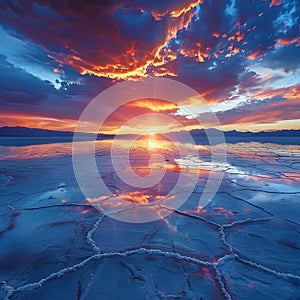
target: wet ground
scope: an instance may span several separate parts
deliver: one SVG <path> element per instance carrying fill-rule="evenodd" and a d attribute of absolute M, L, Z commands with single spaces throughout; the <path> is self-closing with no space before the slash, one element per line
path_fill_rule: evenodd
<path fill-rule="evenodd" d="M 166 178 L 153 188 L 133 189 L 123 183 L 110 166 L 108 141 L 98 141 L 96 158 L 100 175 L 114 195 L 100 204 L 114 206 L 107 217 L 94 207 L 94 203 L 85 199 L 77 184 L 72 167 L 70 143 L 63 143 L 17 147 L 0 147 L 1 160 L 0 167 L 0 299 L 204 299 L 300 299 L 300 146 L 254 143 L 227 144 L 227 163 L 222 166 L 209 164 L 210 147 L 197 145 L 200 159 L 194 156 L 181 158 L 170 147 L 148 144 L 165 156 Z M 129 204 L 151 206 L 158 199 L 155 213 L 168 212 L 166 217 L 150 223 L 126 223 L 114 219 L 112 215 L 121 213 Z M 199 177 L 196 187 L 188 200 L 174 211 L 164 197 L 171 189 L 181 172 L 189 176 L 196 173 Z M 217 172 L 224 172 L 222 183 L 212 201 L 203 207 L 198 204 L 209 173 L 213 169 Z M 149 172 L 143 146 L 135 148 L 132 159 L 134 171 L 141 177 Z"/>

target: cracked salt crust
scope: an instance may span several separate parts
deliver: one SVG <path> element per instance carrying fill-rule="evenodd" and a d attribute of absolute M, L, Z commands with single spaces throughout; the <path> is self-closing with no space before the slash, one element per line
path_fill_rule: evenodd
<path fill-rule="evenodd" d="M 43 145 L 43 156 L 39 156 L 37 146 L 5 149 L 1 165 L 2 178 L 10 178 L 0 189 L 0 263 L 1 299 L 90 299 L 108 299 L 122 295 L 122 299 L 279 299 L 298 299 L 300 292 L 300 268 L 295 262 L 300 260 L 299 186 L 300 147 L 271 144 L 267 147 L 258 143 L 239 143 L 228 147 L 228 164 L 222 185 L 217 195 L 205 208 L 199 208 L 196 204 L 207 176 L 204 170 L 194 193 L 187 202 L 164 220 L 143 224 L 122 223 L 101 214 L 89 203 L 85 202 L 73 176 L 68 144 Z M 120 183 L 108 165 L 100 171 L 111 186 L 119 189 L 120 193 L 129 192 Z M 100 155 L 96 157 L 103 162 L 106 158 L 106 151 L 98 149 Z M 166 203 L 160 202 L 158 209 L 170 209 Z M 23 159 L 17 159 L 23 151 Z"/>

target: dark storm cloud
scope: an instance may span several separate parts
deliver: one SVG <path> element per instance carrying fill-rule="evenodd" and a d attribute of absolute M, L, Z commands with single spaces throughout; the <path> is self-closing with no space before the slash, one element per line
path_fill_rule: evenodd
<path fill-rule="evenodd" d="M 16 67 L 7 61 L 6 56 L 0 55 L 0 97 L 1 113 L 32 113 L 44 116 L 53 116 L 63 118 L 71 118 L 78 117 L 85 106 L 92 99 L 102 90 L 109 87 L 112 83 L 109 79 L 96 77 L 92 75 L 88 75 L 82 76 L 80 83 L 61 82 L 61 87 L 58 91 L 49 81 L 44 81 L 39 78 L 28 73 L 23 69 Z"/>
<path fill-rule="evenodd" d="M 0 96 L 0 101 L 3 103 L 20 103 L 32 105 L 37 104 L 42 101 L 48 98 L 48 95 L 52 93 L 56 95 L 56 91 L 53 85 L 48 81 L 43 81 L 37 77 L 27 73 L 27 72 L 20 68 L 15 68 L 12 64 L 8 63 L 5 56 L 0 55 L 0 87 L 1 91 Z"/>
<path fill-rule="evenodd" d="M 235 24 L 236 20 L 235 16 L 230 15 L 226 9 L 229 3 L 224 1 L 207 1 L 202 4 L 199 12 L 196 19 L 191 23 L 188 29 L 180 31 L 178 34 L 178 39 L 180 42 L 180 46 L 188 51 L 199 47 L 202 52 L 207 52 L 207 47 L 214 48 L 220 43 L 220 39 L 212 35 L 215 33 L 219 35 L 224 34 L 228 35 L 229 32 Z"/>
<path fill-rule="evenodd" d="M 233 57 L 225 63 L 218 61 L 212 69 L 210 60 L 201 64 L 195 65 L 191 58 L 185 58 L 181 57 L 179 61 L 179 72 L 178 79 L 183 82 L 189 85 L 195 89 L 202 94 L 206 96 L 208 101 L 218 102 L 222 102 L 226 98 L 230 92 L 239 82 L 239 74 L 243 73 L 244 67 L 241 58 L 237 56 L 238 57 Z"/>
<path fill-rule="evenodd" d="M 300 68 L 300 56 L 299 45 L 298 47 L 294 44 L 292 44 L 286 47 L 281 47 L 276 49 L 270 53 L 263 63 L 266 66 L 273 68 L 281 68 L 286 70 L 286 72 L 292 71 L 297 69 Z"/>

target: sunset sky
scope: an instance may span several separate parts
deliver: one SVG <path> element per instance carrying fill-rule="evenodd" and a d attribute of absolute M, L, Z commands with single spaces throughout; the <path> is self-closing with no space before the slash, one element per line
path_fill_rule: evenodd
<path fill-rule="evenodd" d="M 174 79 L 191 87 L 201 94 L 211 106 L 211 110 L 216 113 L 224 130 L 258 131 L 280 129 L 300 129 L 300 41 L 299 28 L 300 2 L 296 0 L 272 0 L 218 1 L 198 0 L 164 1 L 160 0 L 112 1 L 57 1 L 5 0 L 0 2 L 0 126 L 21 126 L 60 130 L 74 130 L 77 120 L 85 106 L 101 91 L 119 82 L 154 76 Z M 158 100 L 143 99 L 128 104 L 112 115 L 102 132 L 112 133 L 129 118 L 147 112 L 163 113 L 177 118 L 190 129 L 194 128 L 195 121 L 185 116 L 180 107 Z M 197 114 L 197 103 L 183 99 L 182 105 Z"/>

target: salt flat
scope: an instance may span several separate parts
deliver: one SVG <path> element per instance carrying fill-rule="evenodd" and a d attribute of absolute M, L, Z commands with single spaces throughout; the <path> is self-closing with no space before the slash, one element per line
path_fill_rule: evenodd
<path fill-rule="evenodd" d="M 90 202 L 86 200 L 79 188 L 72 168 L 71 143 L 46 144 L 18 147 L 1 146 L 0 177 L 0 299 L 204 299 L 300 299 L 300 209 L 300 146 L 256 143 L 227 144 L 227 165 L 217 166 L 209 164 L 210 147 L 198 145 L 197 149 L 200 159 L 196 157 L 178 157 L 178 153 L 170 147 L 156 147 L 166 159 L 164 166 L 166 174 L 160 184 L 146 189 L 137 189 L 123 183 L 111 166 L 109 146 L 109 141 L 97 141 L 96 159 L 100 176 L 115 196 L 103 203 L 108 207 L 115 206 L 108 216 L 103 214 Z M 196 172 L 199 177 L 196 187 L 187 201 L 174 211 L 167 201 L 160 201 L 155 208 L 156 213 L 166 212 L 170 215 L 153 222 L 143 223 L 126 223 L 114 219 L 112 215 L 122 212 L 128 204 L 149 205 L 155 200 L 160 199 L 170 191 L 181 173 L 187 177 Z M 204 207 L 198 206 L 209 172 L 212 168 L 225 173 L 222 183 L 212 201 Z M 133 150 L 131 161 L 135 172 L 142 176 L 150 170 L 143 145 L 137 145 Z"/>

